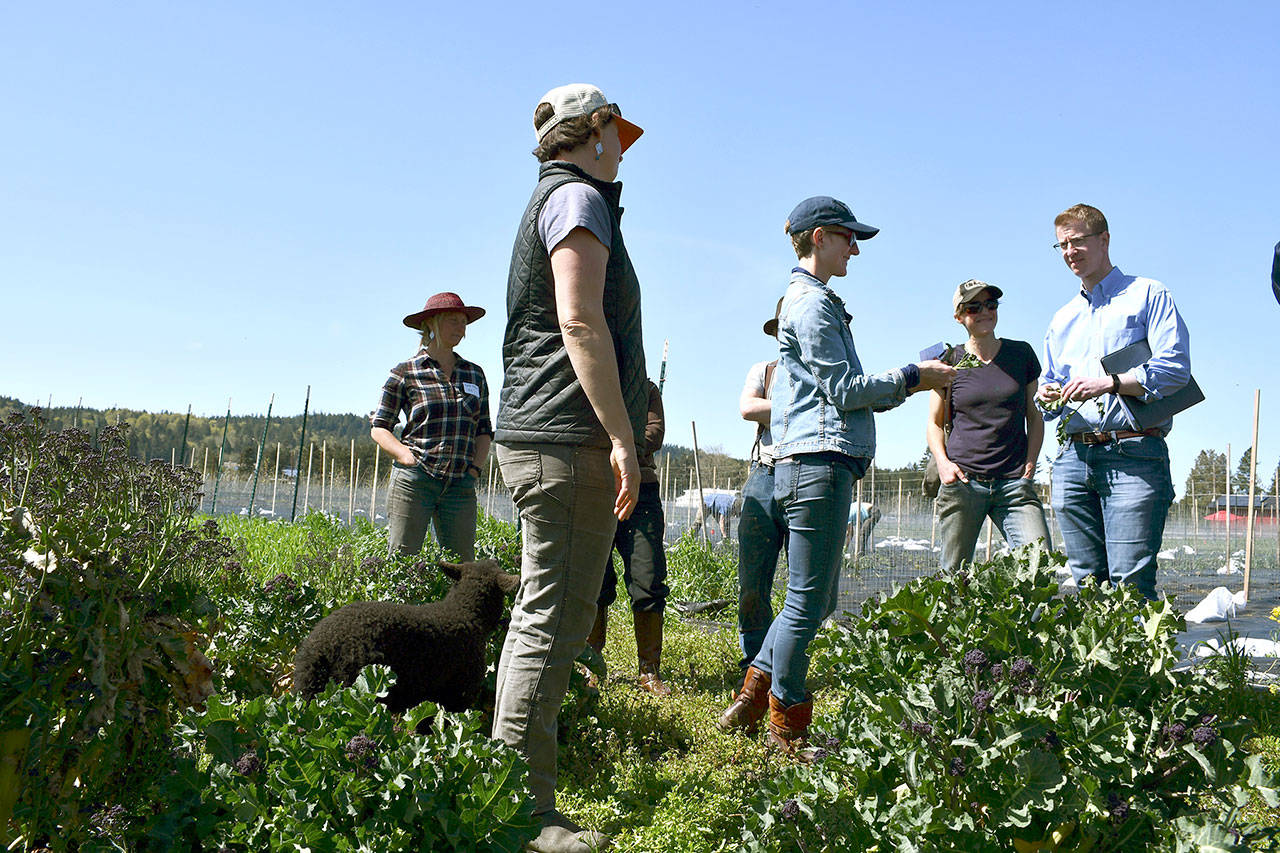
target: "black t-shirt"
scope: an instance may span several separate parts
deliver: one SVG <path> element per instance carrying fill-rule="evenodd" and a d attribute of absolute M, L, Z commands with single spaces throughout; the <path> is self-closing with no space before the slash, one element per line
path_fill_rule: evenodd
<path fill-rule="evenodd" d="M 995 478 L 1017 478 L 1023 475 L 1027 449 L 1025 388 L 1037 381 L 1041 368 L 1035 352 L 1027 342 L 1003 339 L 1003 343 L 992 361 L 984 366 L 959 371 L 951 387 L 952 431 L 947 442 L 947 456 L 967 474 Z"/>

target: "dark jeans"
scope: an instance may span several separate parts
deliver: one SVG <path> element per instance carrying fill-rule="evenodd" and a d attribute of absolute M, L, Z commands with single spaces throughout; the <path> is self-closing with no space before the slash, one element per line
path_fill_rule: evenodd
<path fill-rule="evenodd" d="M 744 672 L 758 654 L 773 618 L 771 599 L 778 559 L 787 538 L 786 521 L 774 496 L 774 472 L 772 467 L 754 461 L 742 490 L 742 506 L 738 539 L 739 548 L 738 571 L 739 588 L 738 623 L 742 656 L 739 667 Z"/>
<path fill-rule="evenodd" d="M 669 591 L 666 584 L 667 566 L 664 549 L 665 521 L 658 482 L 641 482 L 637 506 L 627 520 L 618 522 L 613 544 L 623 562 L 624 578 L 633 612 L 663 612 Z M 597 603 L 598 608 L 606 610 L 617 598 L 617 578 L 611 554 L 605 565 L 604 580 Z"/>
<path fill-rule="evenodd" d="M 788 585 L 783 609 L 771 624 L 754 666 L 772 675 L 772 693 L 787 707 L 807 700 L 806 684 L 809 659 L 807 648 L 833 606 L 841 562 L 842 547 L 854 480 L 853 468 L 843 462 L 806 455 L 798 455 L 776 465 L 774 493 L 788 523 Z"/>
<path fill-rule="evenodd" d="M 477 502 L 474 477 L 468 475 L 452 480 L 445 480 L 430 475 L 420 467 L 409 468 L 396 463 L 388 498 L 388 525 L 389 553 L 415 554 L 421 550 L 429 523 L 434 524 L 435 536 L 442 547 L 464 562 L 474 561 L 474 544 L 477 520 Z"/>
<path fill-rule="evenodd" d="M 1104 445 L 1088 445 L 1072 441 L 1063 447 L 1054 463 L 1052 500 L 1063 536 L 1070 570 L 1078 583 L 1091 576 L 1100 582 L 1133 583 L 1148 600 L 1156 599 L 1156 555 L 1160 547 L 1168 510 L 1174 496 L 1166 440 L 1157 436 L 1121 439 Z"/>

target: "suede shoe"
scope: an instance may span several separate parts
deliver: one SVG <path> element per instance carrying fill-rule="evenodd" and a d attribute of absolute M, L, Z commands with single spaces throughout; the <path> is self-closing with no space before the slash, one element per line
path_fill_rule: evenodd
<path fill-rule="evenodd" d="M 609 836 L 592 830 L 585 830 L 554 809 L 542 815 L 543 827 L 538 837 L 527 843 L 526 850 L 536 853 L 594 853 L 608 849 L 611 843 Z"/>

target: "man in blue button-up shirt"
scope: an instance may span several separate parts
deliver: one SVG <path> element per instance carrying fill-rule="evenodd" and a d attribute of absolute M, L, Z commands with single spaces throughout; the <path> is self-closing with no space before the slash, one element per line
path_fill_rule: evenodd
<path fill-rule="evenodd" d="M 1054 463 L 1052 500 L 1063 535 L 1070 568 L 1078 583 L 1089 577 L 1104 581 L 1133 583 L 1146 598 L 1155 599 L 1156 558 L 1173 493 L 1166 440 L 1171 420 L 1139 432 L 1127 421 L 1118 397 L 1129 396 L 1148 401 L 1167 396 L 1182 388 L 1190 378 L 1189 335 L 1169 292 L 1159 281 L 1124 275 L 1109 259 L 1109 229 L 1104 215 L 1097 209 L 1080 203 L 1056 217 L 1057 248 L 1083 288 L 1054 317 L 1045 336 L 1043 368 L 1037 399 L 1051 417 L 1066 417 L 1064 442 Z M 1105 374 L 1100 358 L 1144 339 L 1153 353 L 1148 361 L 1120 374 Z"/>

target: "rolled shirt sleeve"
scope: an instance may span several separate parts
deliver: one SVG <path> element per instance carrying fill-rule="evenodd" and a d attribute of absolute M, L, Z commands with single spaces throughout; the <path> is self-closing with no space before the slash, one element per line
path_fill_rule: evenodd
<path fill-rule="evenodd" d="M 1153 355 L 1147 362 L 1132 369 L 1131 374 L 1147 393 L 1140 399 L 1146 402 L 1165 397 L 1183 388 L 1191 378 L 1189 333 L 1168 290 L 1162 286 L 1152 285 L 1148 297 L 1147 340 Z"/>

